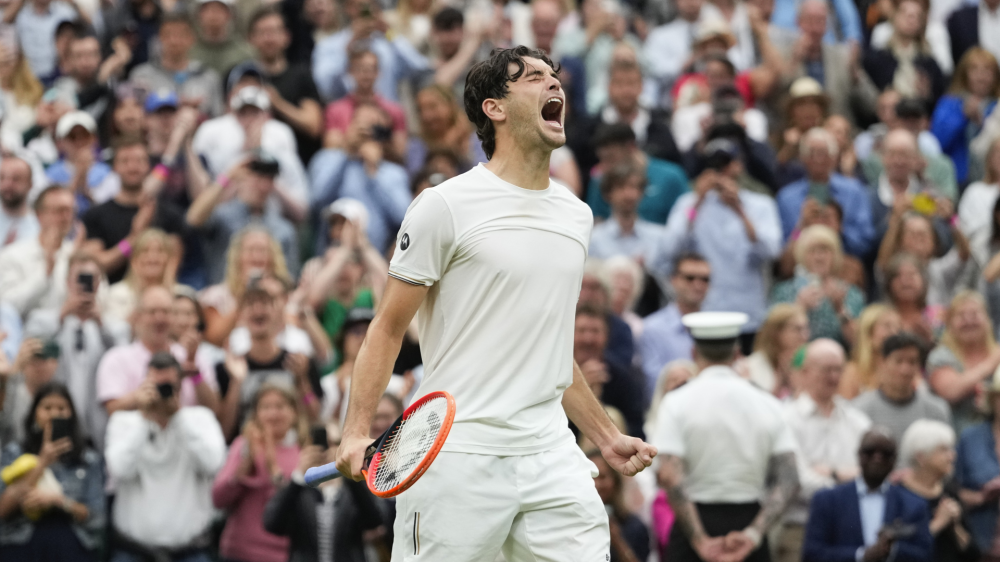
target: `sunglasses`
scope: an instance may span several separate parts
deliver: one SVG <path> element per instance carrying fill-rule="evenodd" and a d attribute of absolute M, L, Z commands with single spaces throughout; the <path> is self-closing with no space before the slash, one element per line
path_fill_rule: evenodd
<path fill-rule="evenodd" d="M 895 457 L 896 452 L 892 449 L 881 447 L 865 447 L 860 450 L 860 455 L 867 457 L 872 457 L 876 455 L 881 455 L 886 458 L 891 458 Z"/>
<path fill-rule="evenodd" d="M 700 281 L 709 285 L 711 277 L 709 276 L 704 276 L 685 274 L 679 274 L 682 279 L 686 282 L 691 283 L 695 281 Z"/>

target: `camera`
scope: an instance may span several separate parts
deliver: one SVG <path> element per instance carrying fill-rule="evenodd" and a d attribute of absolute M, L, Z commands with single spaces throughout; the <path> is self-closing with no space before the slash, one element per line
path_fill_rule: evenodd
<path fill-rule="evenodd" d="M 156 385 L 157 390 L 161 399 L 166 400 L 170 398 L 174 395 L 174 386 L 169 383 L 161 383 Z"/>
<path fill-rule="evenodd" d="M 95 290 L 95 278 L 92 273 L 80 272 L 77 278 L 77 282 L 83 292 L 88 293 L 93 293 Z"/>
<path fill-rule="evenodd" d="M 252 172 L 259 175 L 271 177 L 277 177 L 280 173 L 280 164 L 273 156 L 261 150 L 257 150 L 248 164 L 248 169 Z"/>
<path fill-rule="evenodd" d="M 41 347 L 34 355 L 34 357 L 42 359 L 58 359 L 60 355 L 60 346 L 55 340 L 46 340 Z"/>
<path fill-rule="evenodd" d="M 372 140 L 379 142 L 387 142 L 391 139 L 392 133 L 392 128 L 387 126 L 379 125 L 374 125 L 371 129 L 371 136 Z"/>

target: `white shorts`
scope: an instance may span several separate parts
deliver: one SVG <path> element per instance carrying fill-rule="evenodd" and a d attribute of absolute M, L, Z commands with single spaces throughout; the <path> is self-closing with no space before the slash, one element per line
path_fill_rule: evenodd
<path fill-rule="evenodd" d="M 422 561 L 447 562 L 492 562 L 501 550 L 508 562 L 605 562 L 610 559 L 608 516 L 594 484 L 597 468 L 574 443 L 570 443 L 546 452 L 532 455 L 503 457 L 442 451 L 429 469 L 415 485 L 397 498 L 392 562 Z"/>

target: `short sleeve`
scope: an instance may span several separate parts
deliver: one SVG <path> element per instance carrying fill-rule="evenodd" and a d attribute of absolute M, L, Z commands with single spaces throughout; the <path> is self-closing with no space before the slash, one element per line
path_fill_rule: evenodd
<path fill-rule="evenodd" d="M 790 425 L 780 411 L 776 411 L 776 425 L 774 429 L 773 444 L 771 454 L 773 456 L 788 453 L 794 453 L 797 448 L 795 437 Z"/>
<path fill-rule="evenodd" d="M 454 222 L 450 209 L 442 196 L 434 192 L 433 188 L 424 191 L 411 205 L 407 211 L 397 237 L 396 246 L 389 268 L 389 275 L 401 281 L 415 285 L 432 285 L 441 279 L 454 252 L 455 240 L 455 231 Z"/>
<path fill-rule="evenodd" d="M 682 458 L 686 455 L 686 449 L 681 428 L 676 409 L 675 401 L 668 398 L 661 403 L 657 413 L 653 445 L 657 448 L 658 454 L 670 455 Z"/>
<path fill-rule="evenodd" d="M 962 364 L 950 349 L 942 345 L 937 345 L 930 353 L 927 358 L 926 367 L 928 374 L 940 368 L 950 367 L 959 373 L 963 372 L 964 368 Z"/>

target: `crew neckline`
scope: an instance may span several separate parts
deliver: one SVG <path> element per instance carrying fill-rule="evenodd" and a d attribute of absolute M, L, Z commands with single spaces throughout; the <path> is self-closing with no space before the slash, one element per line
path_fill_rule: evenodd
<path fill-rule="evenodd" d="M 525 188 L 511 183 L 504 180 L 480 163 L 474 168 L 484 175 L 492 182 L 509 190 L 513 190 L 526 196 L 535 197 L 544 197 L 554 190 L 552 189 L 553 183 L 550 177 L 548 186 L 542 190 L 534 190 Z"/>

